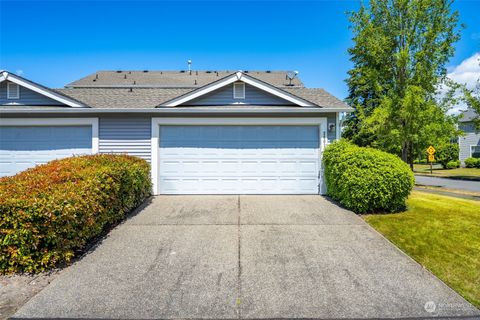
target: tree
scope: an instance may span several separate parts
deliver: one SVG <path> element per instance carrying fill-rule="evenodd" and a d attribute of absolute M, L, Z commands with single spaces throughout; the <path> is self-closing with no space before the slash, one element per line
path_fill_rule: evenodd
<path fill-rule="evenodd" d="M 346 101 L 356 110 L 347 117 L 344 136 L 360 146 L 372 146 L 400 155 L 402 159 L 413 167 L 413 158 L 428 145 L 446 141 L 455 133 L 455 118 L 446 114 L 448 104 L 438 102 L 436 98 L 439 86 L 446 77 L 445 65 L 454 52 L 453 44 L 459 39 L 458 12 L 452 12 L 450 0 L 369 0 L 369 6 L 362 5 L 358 11 L 349 13 L 354 45 L 348 50 L 353 66 L 346 81 L 349 88 L 349 95 Z"/>

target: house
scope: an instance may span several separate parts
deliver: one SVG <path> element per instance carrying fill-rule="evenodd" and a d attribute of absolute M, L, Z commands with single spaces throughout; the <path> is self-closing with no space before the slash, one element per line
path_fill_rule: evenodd
<path fill-rule="evenodd" d="M 462 116 L 459 120 L 459 127 L 466 135 L 459 137 L 459 160 L 464 164 L 464 159 L 471 157 L 480 158 L 480 132 L 475 131 L 475 126 L 473 120 L 478 116 L 473 109 L 470 108 L 462 113 Z"/>
<path fill-rule="evenodd" d="M 125 153 L 143 158 L 150 163 L 154 194 L 316 194 L 325 192 L 321 162 L 322 151 L 328 143 L 340 137 L 339 114 L 353 110 L 341 101 L 322 89 L 306 88 L 295 73 L 278 71 L 127 71 L 99 71 L 71 83 L 61 89 L 51 89 L 7 71 L 0 72 L 0 176 L 8 176 L 50 160 L 74 155 L 96 153 Z"/>

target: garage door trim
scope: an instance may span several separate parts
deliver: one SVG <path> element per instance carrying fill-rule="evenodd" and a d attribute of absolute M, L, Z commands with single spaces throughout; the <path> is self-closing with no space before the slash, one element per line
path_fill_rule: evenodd
<path fill-rule="evenodd" d="M 98 122 L 98 118 L 0 118 L 0 126 L 75 126 L 90 125 L 92 128 L 92 154 L 98 153 L 99 143 L 98 133 L 99 129 Z"/>
<path fill-rule="evenodd" d="M 327 143 L 327 118 L 321 117 L 317 117 L 313 118 L 152 118 L 151 154 L 152 158 L 151 163 L 151 171 L 153 188 L 154 194 L 159 194 L 159 158 L 160 126 L 164 125 L 222 125 L 300 125 L 319 126 L 319 152 L 320 158 Z M 321 193 L 325 192 L 324 180 L 322 177 Z"/>

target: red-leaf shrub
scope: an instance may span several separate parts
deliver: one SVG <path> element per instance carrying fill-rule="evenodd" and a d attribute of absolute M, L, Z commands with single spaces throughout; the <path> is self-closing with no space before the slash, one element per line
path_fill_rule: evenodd
<path fill-rule="evenodd" d="M 20 173 L 12 177 L 0 178 L 0 273 L 27 272 L 38 272 L 69 262 L 76 251 L 85 247 L 89 240 L 100 234 L 106 226 L 119 221 L 129 212 L 144 201 L 151 193 L 150 166 L 145 160 L 125 155 L 91 155 L 56 160 Z"/>

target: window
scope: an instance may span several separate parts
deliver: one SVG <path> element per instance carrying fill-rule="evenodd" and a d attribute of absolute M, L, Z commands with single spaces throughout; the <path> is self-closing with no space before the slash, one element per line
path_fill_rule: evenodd
<path fill-rule="evenodd" d="M 245 83 L 241 82 L 238 82 L 234 83 L 233 91 L 233 95 L 234 99 L 245 99 Z"/>
<path fill-rule="evenodd" d="M 19 99 L 19 85 L 15 83 L 8 83 L 7 86 L 7 99 Z"/>
<path fill-rule="evenodd" d="M 470 156 L 474 158 L 480 158 L 480 145 L 471 145 L 470 148 L 471 148 L 470 152 Z"/>

